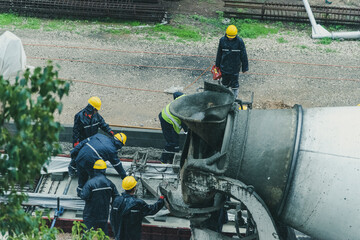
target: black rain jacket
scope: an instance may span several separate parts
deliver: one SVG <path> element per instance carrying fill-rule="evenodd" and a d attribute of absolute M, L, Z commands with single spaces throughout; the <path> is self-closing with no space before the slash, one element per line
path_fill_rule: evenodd
<path fill-rule="evenodd" d="M 139 199 L 134 196 L 125 192 L 120 196 L 116 197 L 113 203 L 111 211 L 110 220 L 115 240 L 141 240 L 141 226 L 143 218 L 148 215 L 152 215 L 157 213 L 164 205 L 164 199 L 159 199 L 155 204 L 149 205 L 141 199 Z"/>
<path fill-rule="evenodd" d="M 79 164 L 82 168 L 86 169 L 91 170 L 97 160 L 101 159 L 105 161 L 109 161 L 115 169 L 119 174 L 122 179 L 126 177 L 126 173 L 118 156 L 118 150 L 122 148 L 123 144 L 115 137 L 109 137 L 99 133 L 91 137 L 84 140 L 77 145 L 70 153 L 72 159 L 75 159 L 76 164 Z"/>
<path fill-rule="evenodd" d="M 110 180 L 106 178 L 105 174 L 105 170 L 98 170 L 94 169 L 94 175 L 91 179 L 87 181 L 82 190 L 80 195 L 81 199 L 85 200 L 85 205 L 83 213 L 83 217 L 84 221 L 95 222 L 107 222 L 109 216 L 110 204 L 119 194 L 114 184 Z"/>
<path fill-rule="evenodd" d="M 233 40 L 229 40 L 229 39 L 226 35 L 221 38 L 219 42 L 215 65 L 220 68 L 221 72 L 224 74 L 239 74 L 241 67 L 243 72 L 248 71 L 248 59 L 246 50 L 245 45 L 242 39 L 237 35 Z"/>
<path fill-rule="evenodd" d="M 87 138 L 92 136 L 98 133 L 99 128 L 110 135 L 112 135 L 112 130 L 99 113 L 94 114 L 94 109 L 95 109 L 92 105 L 88 104 L 85 108 L 76 114 L 74 118 L 73 135 L 73 144 L 77 142 L 80 142 Z"/>

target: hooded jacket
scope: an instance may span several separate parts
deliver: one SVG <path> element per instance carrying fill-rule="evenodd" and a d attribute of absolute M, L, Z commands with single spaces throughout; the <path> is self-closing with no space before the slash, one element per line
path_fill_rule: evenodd
<path fill-rule="evenodd" d="M 105 161 L 109 161 L 115 169 L 118 172 L 122 179 L 126 177 L 126 173 L 118 156 L 118 150 L 122 148 L 123 144 L 115 137 L 109 137 L 99 133 L 91 137 L 84 140 L 77 145 L 70 153 L 72 159 L 75 159 L 76 164 L 79 164 L 82 168 L 92 170 L 96 160 L 101 159 Z"/>
<path fill-rule="evenodd" d="M 231 40 L 225 35 L 221 38 L 219 42 L 215 66 L 220 68 L 222 74 L 239 74 L 241 67 L 243 72 L 248 71 L 248 60 L 245 45 L 242 39 L 238 36 Z"/>
<path fill-rule="evenodd" d="M 110 180 L 106 178 L 105 174 L 105 170 L 100 170 L 94 169 L 94 175 L 91 179 L 87 181 L 82 190 L 80 196 L 81 199 L 85 200 L 85 205 L 83 213 L 83 217 L 84 221 L 95 222 L 107 222 L 109 216 L 110 202 L 114 201 L 115 197 L 120 195 L 119 194 L 115 186 Z"/>
<path fill-rule="evenodd" d="M 99 113 L 94 113 L 95 108 L 92 105 L 88 104 L 85 108 L 76 114 L 74 118 L 73 135 L 73 143 L 81 142 L 81 141 L 98 133 L 99 128 L 110 135 L 112 135 L 112 130 Z"/>
<path fill-rule="evenodd" d="M 111 211 L 110 220 L 115 240 L 141 240 L 141 226 L 143 218 L 148 215 L 152 215 L 157 213 L 164 205 L 164 199 L 159 199 L 155 204 L 149 205 L 141 199 L 139 199 L 134 196 L 125 192 L 120 195 L 116 197 L 113 203 Z"/>

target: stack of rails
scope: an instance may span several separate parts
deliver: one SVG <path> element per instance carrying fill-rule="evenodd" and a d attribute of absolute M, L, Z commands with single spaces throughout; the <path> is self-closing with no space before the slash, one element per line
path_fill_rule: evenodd
<path fill-rule="evenodd" d="M 155 22 L 161 21 L 165 16 L 165 8 L 160 0 L 66 0 L 68 1 L 60 0 L 0 0 L 0 12 L 5 13 L 9 12 L 29 16 L 43 17 L 74 18 L 82 19 L 101 18 L 105 18 L 131 20 L 137 20 Z"/>
<path fill-rule="evenodd" d="M 308 16 L 305 8 L 303 4 L 287 4 L 267 2 L 262 3 L 246 1 L 224 0 L 225 4 L 225 8 L 229 8 L 224 13 L 224 17 L 231 18 L 244 18 L 279 21 L 304 22 L 309 22 Z M 337 7 L 323 6 L 311 6 L 315 18 L 319 23 L 328 24 L 360 25 L 360 8 Z"/>

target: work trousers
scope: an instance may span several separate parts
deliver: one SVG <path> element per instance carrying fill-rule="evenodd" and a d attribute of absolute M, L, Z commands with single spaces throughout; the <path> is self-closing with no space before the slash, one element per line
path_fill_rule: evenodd
<path fill-rule="evenodd" d="M 179 134 L 174 131 L 173 125 L 165 121 L 162 117 L 162 113 L 160 111 L 159 118 L 160 122 L 164 138 L 165 138 L 166 144 L 162 153 L 160 160 L 164 163 L 168 163 L 172 164 L 173 159 L 175 153 L 180 151 L 179 142 Z"/>
<path fill-rule="evenodd" d="M 222 74 L 222 78 L 221 83 L 227 88 L 231 88 L 232 91 L 234 95 L 235 100 L 236 99 L 238 95 L 239 91 L 239 74 Z"/>
<path fill-rule="evenodd" d="M 78 177 L 78 182 L 77 193 L 79 197 L 83 187 L 87 181 L 92 175 L 93 177 L 93 169 L 89 169 L 83 168 L 80 164 L 76 164 Z"/>

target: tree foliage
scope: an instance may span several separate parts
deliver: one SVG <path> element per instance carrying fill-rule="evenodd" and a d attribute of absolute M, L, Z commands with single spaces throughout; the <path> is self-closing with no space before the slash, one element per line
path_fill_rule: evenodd
<path fill-rule="evenodd" d="M 23 189 L 26 184 L 32 183 L 39 175 L 42 166 L 49 160 L 51 156 L 60 152 L 59 135 L 61 128 L 60 123 L 55 121 L 54 117 L 54 113 L 58 112 L 60 114 L 62 110 L 62 105 L 61 100 L 64 95 L 68 95 L 70 84 L 59 79 L 57 69 L 56 71 L 50 61 L 45 68 L 36 68 L 32 74 L 27 69 L 22 78 L 17 77 L 13 82 L 3 79 L 0 75 L 0 147 L 7 153 L 0 157 L 0 198 L 8 200 L 0 202 L 0 230 L 3 235 L 6 231 L 10 235 L 18 235 L 24 233 L 31 232 L 38 223 L 33 218 L 26 214 L 21 206 L 22 201 L 27 197 L 23 194 L 16 194 L 18 188 Z M 8 124 L 9 122 L 13 122 L 17 131 L 11 131 Z"/>

